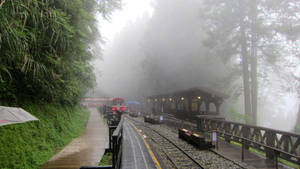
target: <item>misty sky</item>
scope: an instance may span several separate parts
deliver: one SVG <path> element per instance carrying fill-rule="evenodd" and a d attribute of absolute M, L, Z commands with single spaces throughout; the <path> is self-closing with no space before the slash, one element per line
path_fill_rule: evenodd
<path fill-rule="evenodd" d="M 121 31 L 133 24 L 140 18 L 146 18 L 146 21 L 150 19 L 153 13 L 152 0 L 122 0 L 122 10 L 116 10 L 111 16 L 109 21 L 104 20 L 99 17 L 99 24 L 98 26 L 105 41 L 103 48 L 104 50 L 100 60 L 98 59 L 94 61 L 95 70 L 97 75 L 97 88 L 94 90 L 100 90 L 100 94 L 101 93 L 106 96 L 120 96 L 124 97 L 129 95 L 129 91 L 122 88 L 118 87 L 120 85 L 117 84 L 121 75 L 125 78 L 127 76 L 134 76 L 131 71 L 128 75 L 124 74 L 124 72 L 112 71 L 112 69 L 117 70 L 117 65 L 120 66 L 120 61 L 116 61 L 122 59 L 118 56 L 111 56 L 111 50 L 112 46 L 115 46 L 115 43 L 119 43 L 115 39 L 116 36 L 120 36 Z M 127 59 L 122 62 L 126 65 Z M 136 46 L 140 46 L 137 43 Z"/>
<path fill-rule="evenodd" d="M 121 10 L 114 12 L 109 22 L 101 20 L 99 22 L 101 33 L 106 42 L 103 46 L 103 60 L 95 60 L 94 64 L 97 77 L 97 87 L 93 90 L 104 96 L 119 96 L 131 99 L 136 99 L 136 96 L 145 96 L 170 92 L 177 90 L 181 90 L 199 86 L 210 88 L 229 94 L 239 91 L 242 84 L 242 78 L 236 79 L 235 85 L 227 88 L 217 85 L 221 82 L 226 84 L 226 77 L 229 71 L 219 57 L 214 56 L 201 42 L 207 35 L 201 30 L 202 22 L 198 7 L 202 5 L 196 0 L 185 1 L 183 0 L 166 0 L 162 1 L 148 0 L 123 0 L 123 6 Z M 298 102 L 296 91 L 283 91 L 282 86 L 287 85 L 279 75 L 272 71 L 267 70 L 258 70 L 269 72 L 269 80 L 260 82 L 261 84 L 258 109 L 259 113 L 258 124 L 267 127 L 290 131 L 294 126 L 297 118 Z M 238 97 L 231 96 L 220 109 L 223 113 L 228 114 L 229 111 L 233 110 L 242 114 L 244 112 L 243 101 L 243 94 Z M 300 76 L 300 65 L 296 69 L 286 71 L 294 71 L 296 76 Z M 237 59 L 231 62 L 235 64 L 241 61 Z M 282 120 L 290 123 L 281 123 Z M 299 64 L 299 59 L 294 62 Z"/>
<path fill-rule="evenodd" d="M 136 20 L 144 15 L 151 17 L 153 13 L 153 9 L 152 5 L 153 1 L 151 0 L 122 0 L 122 9 L 120 10 L 115 11 L 112 15 L 110 21 L 102 20 L 101 19 L 101 23 L 99 26 L 102 34 L 107 42 L 108 43 L 112 42 L 114 37 L 127 25 L 130 23 L 134 23 Z"/>

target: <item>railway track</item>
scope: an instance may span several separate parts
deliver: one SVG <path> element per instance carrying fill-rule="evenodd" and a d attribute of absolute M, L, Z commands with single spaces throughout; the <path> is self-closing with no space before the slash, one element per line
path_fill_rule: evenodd
<path fill-rule="evenodd" d="M 143 131 L 147 136 L 151 140 L 158 145 L 164 145 L 160 152 L 163 153 L 166 157 L 171 163 L 173 167 L 171 168 L 184 169 L 199 169 L 197 168 L 203 169 L 203 168 L 200 163 L 199 163 L 189 154 L 171 140 L 159 133 L 158 131 L 151 129 L 151 127 L 144 125 L 135 121 L 135 125 Z"/>
<path fill-rule="evenodd" d="M 157 152 L 164 162 L 167 168 L 176 168 L 181 169 L 200 168 L 223 169 L 233 169 L 248 168 L 246 165 L 237 163 L 233 161 L 229 160 L 222 156 L 212 151 L 208 150 L 200 151 L 193 146 L 179 139 L 177 135 L 171 130 L 167 129 L 161 125 L 149 125 L 139 121 L 129 118 L 137 127 L 143 131 L 143 132 L 153 144 L 155 149 L 159 150 Z"/>

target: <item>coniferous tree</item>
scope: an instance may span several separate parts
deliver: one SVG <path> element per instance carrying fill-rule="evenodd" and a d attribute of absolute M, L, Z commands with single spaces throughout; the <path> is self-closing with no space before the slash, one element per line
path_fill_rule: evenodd
<path fill-rule="evenodd" d="M 231 62 L 238 60 L 233 58 L 241 58 L 241 70 L 243 77 L 244 98 L 245 106 L 245 112 L 252 120 L 251 124 L 256 124 L 257 120 L 257 112 L 258 82 L 258 77 L 264 78 L 264 74 L 258 74 L 257 69 L 265 65 L 277 71 L 276 61 L 284 56 L 287 52 L 282 49 L 287 47 L 285 42 L 292 41 L 296 44 L 299 44 L 299 35 L 300 5 L 299 1 L 291 0 L 286 0 L 282 1 L 278 0 L 273 1 L 271 0 L 256 1 L 250 0 L 225 0 L 227 1 L 214 0 L 210 1 L 204 0 L 204 6 L 202 9 L 206 18 L 206 30 L 210 36 L 204 43 L 211 49 L 211 53 L 222 58 L 225 64 L 228 64 L 232 71 L 232 77 L 237 77 L 235 65 Z M 297 55 L 297 48 L 294 53 L 289 53 L 292 55 Z"/>

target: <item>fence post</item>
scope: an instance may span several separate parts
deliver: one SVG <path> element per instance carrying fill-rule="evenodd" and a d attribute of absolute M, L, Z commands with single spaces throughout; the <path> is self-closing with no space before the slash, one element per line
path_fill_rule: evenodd
<path fill-rule="evenodd" d="M 115 168 L 116 162 L 117 153 L 116 148 L 117 148 L 116 143 L 117 139 L 116 141 L 116 137 L 111 138 L 113 139 L 113 155 L 112 164 L 112 168 Z"/>
<path fill-rule="evenodd" d="M 112 145 L 111 147 L 112 141 L 111 139 L 112 135 L 112 131 L 110 125 L 109 128 L 109 149 L 111 152 L 112 149 Z"/>
<path fill-rule="evenodd" d="M 218 132 L 216 130 L 216 138 L 217 136 L 216 145 L 216 149 L 217 151 L 219 147 L 218 143 L 219 145 L 218 136 Z"/>
<path fill-rule="evenodd" d="M 244 150 L 245 152 L 244 148 L 245 150 L 245 145 L 244 138 L 242 138 L 242 154 L 241 159 L 242 157 L 242 162 L 244 162 Z"/>
<path fill-rule="evenodd" d="M 276 165 L 276 169 L 278 169 L 278 156 L 279 152 L 275 150 L 275 156 L 276 160 L 275 158 Z"/>
<path fill-rule="evenodd" d="M 266 131 L 265 135 L 266 137 L 266 145 L 270 147 L 275 147 L 276 135 L 274 132 L 270 131 Z M 266 150 L 266 157 L 272 160 L 274 160 L 275 156 L 275 151 L 270 148 L 267 147 Z"/>

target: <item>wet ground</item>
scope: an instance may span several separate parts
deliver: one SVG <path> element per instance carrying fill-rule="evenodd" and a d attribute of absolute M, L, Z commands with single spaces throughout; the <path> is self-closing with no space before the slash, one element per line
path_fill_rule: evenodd
<path fill-rule="evenodd" d="M 134 127 L 126 120 L 125 120 L 123 124 L 123 134 L 124 132 L 123 139 L 123 146 L 122 154 L 123 152 L 122 158 L 121 169 L 157 169 L 156 164 L 152 157 L 150 153 L 150 151 L 146 145 L 142 137 Z"/>
<path fill-rule="evenodd" d="M 54 156 L 45 164 L 40 169 L 58 169 L 62 168 L 67 169 L 77 169 L 81 166 L 93 166 L 97 165 L 103 155 L 108 142 L 108 130 L 106 124 L 99 113 L 95 107 L 94 109 L 90 109 L 91 114 L 88 122 L 87 127 L 83 135 L 79 137 L 74 140 L 61 151 Z"/>

